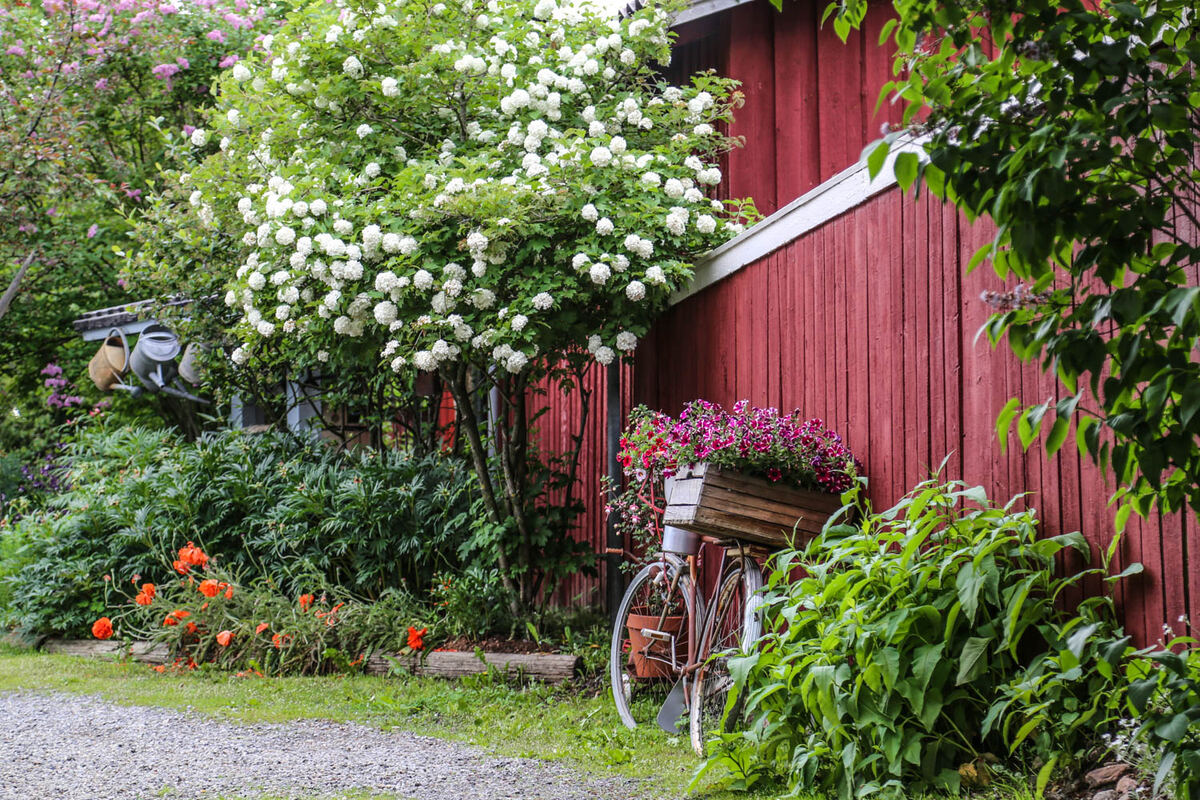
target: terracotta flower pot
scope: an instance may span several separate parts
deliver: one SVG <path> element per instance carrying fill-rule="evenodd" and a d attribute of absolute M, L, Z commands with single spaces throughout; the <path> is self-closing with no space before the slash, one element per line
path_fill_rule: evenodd
<path fill-rule="evenodd" d="M 658 615 L 646 615 L 630 614 L 627 618 L 627 631 L 630 644 L 630 659 L 636 677 L 646 679 L 671 677 L 673 664 L 683 665 L 687 657 L 687 639 L 686 632 L 681 633 L 684 616 L 666 616 L 660 625 Z M 669 640 L 647 637 L 642 632 L 647 629 L 659 631 L 672 636 Z M 675 651 L 672 659 L 672 643 Z"/>

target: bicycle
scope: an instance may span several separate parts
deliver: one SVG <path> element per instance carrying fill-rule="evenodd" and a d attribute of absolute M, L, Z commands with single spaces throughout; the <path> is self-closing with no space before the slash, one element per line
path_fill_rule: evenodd
<path fill-rule="evenodd" d="M 662 530 L 662 551 L 636 574 L 623 596 L 615 621 L 610 650 L 610 680 L 618 713 L 626 727 L 637 728 L 663 699 L 656 718 L 667 732 L 677 732 L 678 711 L 687 710 L 690 742 L 697 753 L 704 756 L 706 737 L 722 719 L 731 728 L 740 716 L 736 707 L 726 714 L 727 697 L 732 684 L 725 660 L 730 652 L 748 653 L 761 635 L 761 621 L 757 613 L 761 600 L 762 574 L 755 557 L 759 552 L 746 543 L 693 533 L 669 526 Z M 719 576 L 708 599 L 697 591 L 703 542 L 720 547 Z M 664 700 L 660 692 L 648 691 L 649 697 L 636 697 L 640 690 L 660 689 L 668 682 L 674 686 Z"/>

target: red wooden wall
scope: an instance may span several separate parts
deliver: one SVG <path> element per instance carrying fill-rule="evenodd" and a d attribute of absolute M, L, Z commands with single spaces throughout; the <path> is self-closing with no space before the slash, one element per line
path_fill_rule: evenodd
<path fill-rule="evenodd" d="M 1095 563 L 1114 532 L 1104 477 L 1071 444 L 1049 460 L 1039 451 L 1024 453 L 1014 439 L 1003 453 L 993 431 L 996 414 L 1012 395 L 1034 403 L 1057 394 L 1054 380 L 1018 363 L 1005 347 L 992 351 L 977 333 L 989 313 L 979 293 L 1002 286 L 984 266 L 969 276 L 964 269 L 972 253 L 991 236 L 984 226 L 970 227 L 952 208 L 906 197 L 893 188 L 670 309 L 639 348 L 623 389 L 623 405 L 642 403 L 672 413 L 699 396 L 728 406 L 740 399 L 820 417 L 841 433 L 866 465 L 877 509 L 894 502 L 948 456 L 945 476 L 982 484 L 996 501 L 1027 491 L 1026 505 L 1036 508 L 1048 534 L 1081 530 L 1092 544 Z M 875 108 L 879 88 L 891 77 L 891 57 L 877 43 L 887 4 L 873 4 L 864 32 L 844 44 L 818 21 L 824 3 L 804 0 L 786 3 L 782 14 L 761 0 L 681 28 L 673 77 L 710 67 L 741 80 L 747 100 L 731 132 L 747 142 L 727 158 L 722 196 L 754 196 L 760 210 L 769 214 L 857 161 L 862 148 L 900 115 L 897 107 Z M 1130 521 L 1113 568 L 1140 560 L 1147 572 L 1126 582 L 1116 596 L 1127 626 L 1145 643 L 1158 638 L 1163 623 L 1200 611 L 1200 531 L 1194 518 L 1180 515 Z M 603 372 L 592 376 L 593 408 L 585 444 L 580 493 L 590 503 L 578 534 L 602 552 L 605 531 L 598 479 L 604 472 Z M 572 397 L 553 397 L 542 423 L 544 448 L 561 449 L 578 406 Z M 597 581 L 579 579 L 558 595 L 560 600 L 600 598 Z M 1103 589 L 1098 579 L 1083 587 L 1090 593 Z"/>
<path fill-rule="evenodd" d="M 1048 534 L 1081 530 L 1092 544 L 1095 563 L 1112 538 L 1112 517 L 1105 505 L 1111 490 L 1098 470 L 1070 444 L 1050 460 L 1037 450 L 1023 453 L 1014 436 L 1003 453 L 994 433 L 994 418 L 1011 395 L 1035 402 L 1057 394 L 1055 382 L 1032 367 L 1021 366 L 1004 346 L 994 351 L 976 334 L 989 313 L 979 293 L 1001 285 L 985 268 L 967 276 L 964 269 L 973 251 L 991 236 L 983 226 L 970 227 L 951 207 L 907 197 L 892 189 L 672 308 L 637 351 L 634 400 L 673 413 L 698 396 L 727 405 L 741 399 L 821 418 L 841 433 L 866 466 L 877 510 L 891 504 L 949 456 L 945 475 L 983 485 L 995 501 L 1028 491 L 1024 504 L 1037 509 Z M 1194 518 L 1180 515 L 1130 521 L 1115 568 L 1140 560 L 1147 572 L 1127 582 L 1117 598 L 1128 627 L 1148 642 L 1158 637 L 1162 623 L 1200 611 L 1200 534 Z M 1099 592 L 1102 583 L 1095 579 L 1085 589 Z"/>

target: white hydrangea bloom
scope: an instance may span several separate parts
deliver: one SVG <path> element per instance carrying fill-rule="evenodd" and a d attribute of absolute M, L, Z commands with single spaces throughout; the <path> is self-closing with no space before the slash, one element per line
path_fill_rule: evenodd
<path fill-rule="evenodd" d="M 705 214 L 697 217 L 695 224 L 697 230 L 703 234 L 712 234 L 716 229 L 716 219 L 710 215 Z"/>
<path fill-rule="evenodd" d="M 645 286 L 642 282 L 635 280 L 630 282 L 626 288 L 626 296 L 631 300 L 636 302 L 642 300 L 646 294 L 646 290 Z"/>
<path fill-rule="evenodd" d="M 235 64 L 231 73 L 234 79 L 239 82 L 245 82 L 251 79 L 252 75 L 248 67 L 244 63 L 240 63 Z"/>
<path fill-rule="evenodd" d="M 626 352 L 630 352 L 636 349 L 638 342 L 636 335 L 627 331 L 621 331 L 616 338 L 616 345 L 617 349 Z"/>
<path fill-rule="evenodd" d="M 602 263 L 594 263 L 589 269 L 589 276 L 593 283 L 600 285 L 604 285 L 609 279 L 611 275 L 610 267 L 606 264 Z"/>
<path fill-rule="evenodd" d="M 615 352 L 609 346 L 601 346 L 595 350 L 594 355 L 597 362 L 606 366 L 612 363 L 615 358 Z"/>
<path fill-rule="evenodd" d="M 553 298 L 548 292 L 540 292 L 533 297 L 531 301 L 534 308 L 541 311 L 547 310 L 553 306 Z"/>
<path fill-rule="evenodd" d="M 604 217 L 597 220 L 595 228 L 597 233 L 602 236 L 606 236 L 612 234 L 616 228 L 613 223 L 608 217 Z"/>
<path fill-rule="evenodd" d="M 348 76 L 355 79 L 359 79 L 363 77 L 364 72 L 364 68 L 361 62 L 355 56 L 351 55 L 344 60 L 342 66 L 342 71 Z"/>
<path fill-rule="evenodd" d="M 595 205 L 591 203 L 586 203 L 581 210 L 581 215 L 584 220 L 591 222 L 597 221 L 599 215 Z"/>
<path fill-rule="evenodd" d="M 190 137 L 191 144 L 196 147 L 203 147 L 209 142 L 209 134 L 204 128 L 196 128 L 192 133 Z"/>
<path fill-rule="evenodd" d="M 363 123 L 357 127 L 355 132 L 359 139 L 363 139 L 372 134 L 373 130 L 372 126 L 366 123 Z"/>
<path fill-rule="evenodd" d="M 519 332 L 525 328 L 528 322 L 528 317 L 522 314 L 515 314 L 510 321 L 510 323 L 512 330 Z"/>
<path fill-rule="evenodd" d="M 373 315 L 377 323 L 382 326 L 388 326 L 398 318 L 398 309 L 395 303 L 388 301 L 383 301 L 375 305 L 373 311 Z"/>
<path fill-rule="evenodd" d="M 395 97 L 399 95 L 398 81 L 394 78 L 390 77 L 382 78 L 381 85 L 381 93 L 387 97 Z"/>

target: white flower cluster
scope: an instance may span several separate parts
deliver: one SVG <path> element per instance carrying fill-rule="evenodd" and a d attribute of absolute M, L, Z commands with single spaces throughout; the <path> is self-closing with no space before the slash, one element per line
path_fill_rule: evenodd
<path fill-rule="evenodd" d="M 391 369 L 435 370 L 466 357 L 515 374 L 574 345 L 605 365 L 638 347 L 637 335 L 669 291 L 687 278 L 686 261 L 737 233 L 721 202 L 706 198 L 704 188 L 722 181 L 714 160 L 725 144 L 713 124 L 724 117 L 728 96 L 692 88 L 645 88 L 655 83 L 620 76 L 653 77 L 650 65 L 667 54 L 667 16 L 651 7 L 622 20 L 599 14 L 589 6 L 551 0 L 434 3 L 426 13 L 405 2 L 353 9 L 337 1 L 314 19 L 281 27 L 263 64 L 239 63 L 232 72 L 241 89 L 224 97 L 209 126 L 224 139 L 207 184 L 191 198 L 193 207 L 232 229 L 243 246 L 225 302 L 241 312 L 239 363 L 250 360 L 260 339 L 275 337 L 310 345 L 318 360 L 330 360 L 329 336 L 365 339 Z M 376 65 L 404 63 L 404 74 L 376 74 Z M 251 176 L 234 194 L 227 189 L 229 175 Z M 202 149 L 211 134 L 197 128 L 190 143 Z"/>

